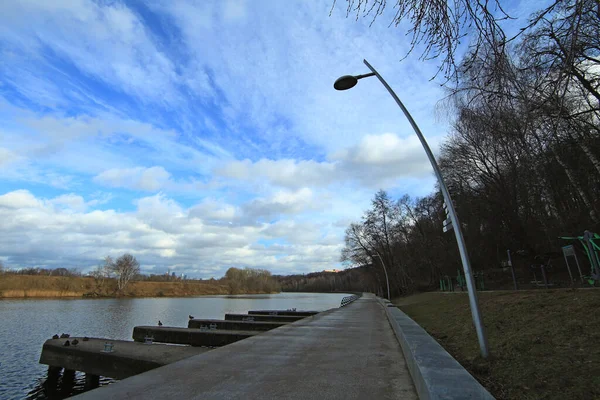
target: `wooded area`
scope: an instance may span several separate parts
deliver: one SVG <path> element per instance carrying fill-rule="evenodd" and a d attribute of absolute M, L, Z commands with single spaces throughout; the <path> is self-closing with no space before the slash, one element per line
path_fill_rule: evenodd
<path fill-rule="evenodd" d="M 279 283 L 283 292 L 360 292 L 365 291 L 367 292 L 378 293 L 381 286 L 377 280 L 379 275 L 372 274 L 370 269 L 366 267 L 357 267 L 335 272 L 317 272 L 306 274 L 301 274 L 282 276 L 275 276 Z"/>
<path fill-rule="evenodd" d="M 280 291 L 280 287 L 276 279 L 271 275 L 270 271 L 259 269 L 246 268 L 242 269 L 232 267 L 227 270 L 224 279 L 228 286 L 230 294 L 253 293 L 275 293 Z"/>
<path fill-rule="evenodd" d="M 111 297 L 118 296 L 141 297 L 183 296 L 191 296 L 215 294 L 258 294 L 280 292 L 278 280 L 269 271 L 249 268 L 230 268 L 221 279 L 191 279 L 179 277 L 174 274 L 148 275 L 140 274 L 140 264 L 135 257 L 126 253 L 114 260 L 110 257 L 106 257 L 103 263 L 87 274 L 83 274 L 76 268 L 69 269 L 63 268 L 50 269 L 38 268 L 12 269 L 6 268 L 0 261 L 0 298 L 5 297 Z"/>
<path fill-rule="evenodd" d="M 484 271 L 499 267 L 506 258 L 507 248 L 523 256 L 524 264 L 533 262 L 534 256 L 548 252 L 558 252 L 564 243 L 558 236 L 579 236 L 586 230 L 599 231 L 600 184 L 600 4 L 597 0 L 556 1 L 532 16 L 529 23 L 510 43 L 505 34 L 482 26 L 485 41 L 478 39 L 464 59 L 449 70 L 448 96 L 444 104 L 452 118 L 452 131 L 442 146 L 438 160 L 462 224 L 474 270 Z M 393 199 L 384 191 L 378 191 L 361 221 L 348 226 L 341 259 L 348 265 L 370 266 L 380 282 L 384 279 L 382 262 L 387 266 L 393 295 L 409 293 L 422 286 L 429 288 L 436 287 L 442 275 L 454 275 L 461 266 L 454 234 L 441 232 L 445 216 L 441 194 L 437 192 L 420 199 L 407 197 Z M 438 55 L 447 56 L 448 49 L 438 48 Z M 406 4 L 419 2 L 398 0 Z M 357 1 L 361 8 L 367 2 Z M 466 0 L 455 4 L 471 4 Z"/>

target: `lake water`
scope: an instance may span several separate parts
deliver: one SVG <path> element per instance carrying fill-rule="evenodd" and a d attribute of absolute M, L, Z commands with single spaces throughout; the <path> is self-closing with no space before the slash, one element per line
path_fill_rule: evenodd
<path fill-rule="evenodd" d="M 223 319 L 225 313 L 244 313 L 252 309 L 274 309 L 323 310 L 338 307 L 345 294 L 287 293 L 268 295 L 209 296 L 187 298 L 90 299 L 48 300 L 0 300 L 0 399 L 45 399 L 41 386 L 46 377 L 47 367 L 38 363 L 43 343 L 55 334 L 68 333 L 74 336 L 103 337 L 130 341 L 134 325 L 156 325 L 159 319 L 166 326 L 175 326 L 186 327 L 190 313 L 197 318 Z M 77 388 L 81 388 L 81 376 L 79 376 Z M 105 379 L 103 383 L 110 381 Z"/>

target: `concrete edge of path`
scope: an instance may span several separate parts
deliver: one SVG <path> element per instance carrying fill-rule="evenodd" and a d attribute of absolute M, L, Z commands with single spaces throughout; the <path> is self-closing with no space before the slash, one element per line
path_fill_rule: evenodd
<path fill-rule="evenodd" d="M 494 398 L 479 382 L 434 339 L 419 325 L 388 300 L 384 299 L 379 299 L 380 304 L 385 308 L 388 319 L 401 346 L 411 375 L 418 394 L 421 400 L 456 399 L 472 399 L 493 400 Z"/>

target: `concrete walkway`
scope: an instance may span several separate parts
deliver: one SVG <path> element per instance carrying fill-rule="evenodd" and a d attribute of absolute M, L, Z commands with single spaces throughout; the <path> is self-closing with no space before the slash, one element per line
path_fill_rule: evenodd
<path fill-rule="evenodd" d="M 416 393 L 400 347 L 387 319 L 385 311 L 372 294 L 365 294 L 362 298 L 343 308 L 328 311 L 223 347 L 124 380 L 77 396 L 77 400 L 106 399 L 352 399 L 417 399 Z"/>

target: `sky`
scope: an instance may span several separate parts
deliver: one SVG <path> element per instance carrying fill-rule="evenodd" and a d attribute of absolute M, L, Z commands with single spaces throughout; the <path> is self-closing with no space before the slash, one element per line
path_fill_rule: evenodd
<path fill-rule="evenodd" d="M 436 74 L 437 63 L 418 61 L 418 52 L 401 61 L 410 44 L 402 29 L 391 26 L 392 8 L 371 26 L 371 18 L 346 17 L 345 3 L 341 0 L 330 14 L 332 1 L 273 0 L 149 1 L 23 0 L 0 2 L 0 259 L 6 267 L 77 268 L 85 272 L 100 264 L 104 257 L 132 253 L 140 262 L 143 273 L 163 273 L 168 270 L 198 278 L 222 277 L 229 267 L 265 268 L 275 274 L 304 273 L 339 267 L 345 227 L 360 218 L 377 189 L 385 189 L 394 197 L 428 195 L 434 188 L 434 175 L 416 136 L 387 92 L 375 78 L 361 80 L 353 90 L 337 92 L 332 84 L 340 75 L 365 73 L 364 58 L 377 68 L 407 105 L 436 154 L 449 129 L 449 121 L 437 105 L 444 93 Z"/>

